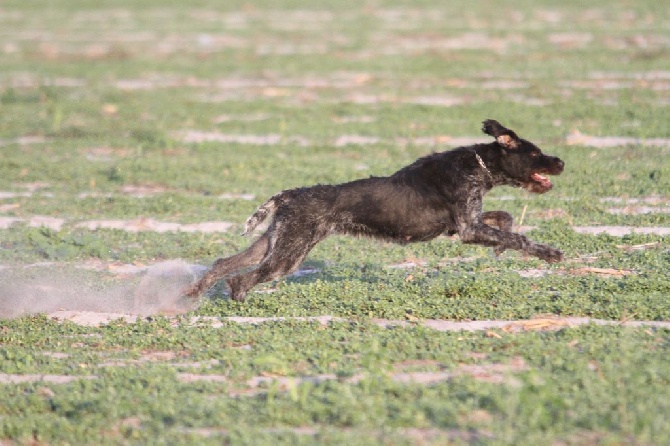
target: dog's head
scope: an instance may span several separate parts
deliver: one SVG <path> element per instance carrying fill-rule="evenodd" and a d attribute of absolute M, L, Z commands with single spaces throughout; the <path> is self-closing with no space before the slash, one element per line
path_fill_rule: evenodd
<path fill-rule="evenodd" d="M 549 191 L 553 186 L 547 175 L 560 175 L 564 168 L 564 162 L 557 157 L 545 155 L 537 146 L 527 140 L 519 138 L 515 132 L 506 128 L 494 120 L 485 120 L 481 131 L 495 138 L 501 152 L 499 167 L 501 171 L 499 173 L 505 176 L 507 184 L 522 187 L 533 193 L 543 193 Z"/>

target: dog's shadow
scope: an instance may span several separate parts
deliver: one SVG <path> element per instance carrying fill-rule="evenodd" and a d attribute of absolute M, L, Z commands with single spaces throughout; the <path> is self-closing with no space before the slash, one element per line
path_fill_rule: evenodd
<path fill-rule="evenodd" d="M 277 279 L 267 284 L 266 288 L 257 290 L 254 294 L 271 294 L 277 291 L 282 284 L 297 285 L 306 285 L 313 284 L 319 281 L 330 283 L 340 283 L 345 282 L 358 281 L 373 285 L 379 283 L 386 282 L 387 278 L 383 272 L 381 266 L 371 263 L 366 263 L 362 264 L 356 268 L 346 267 L 338 267 L 327 262 L 314 260 L 307 260 L 302 264 L 298 270 L 290 275 L 283 278 Z M 220 281 L 209 290 L 206 295 L 207 299 L 213 301 L 230 300 L 230 294 L 229 289 L 225 281 Z"/>

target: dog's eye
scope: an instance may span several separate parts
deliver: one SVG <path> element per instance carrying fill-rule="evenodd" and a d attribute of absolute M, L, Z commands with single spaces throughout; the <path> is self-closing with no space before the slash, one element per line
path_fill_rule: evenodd
<path fill-rule="evenodd" d="M 540 156 L 540 152 L 538 151 L 532 151 L 530 154 L 531 157 L 536 157 Z"/>

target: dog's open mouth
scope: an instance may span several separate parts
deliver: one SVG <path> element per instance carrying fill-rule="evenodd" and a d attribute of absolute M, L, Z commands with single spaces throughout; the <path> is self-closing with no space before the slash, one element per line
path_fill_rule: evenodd
<path fill-rule="evenodd" d="M 539 173 L 534 173 L 531 175 L 531 179 L 542 186 L 548 189 L 552 187 L 552 183 L 548 177 Z"/>
<path fill-rule="evenodd" d="M 525 185 L 526 189 L 531 192 L 540 194 L 548 191 L 554 186 L 550 180 L 545 174 L 547 172 L 536 172 L 531 174 L 530 179 Z"/>

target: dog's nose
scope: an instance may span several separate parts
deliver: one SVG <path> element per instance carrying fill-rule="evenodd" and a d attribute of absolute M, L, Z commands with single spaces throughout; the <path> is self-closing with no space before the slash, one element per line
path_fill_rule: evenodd
<path fill-rule="evenodd" d="M 559 158 L 555 156 L 553 161 L 555 165 L 555 167 L 558 172 L 562 172 L 564 168 L 565 163 Z"/>

